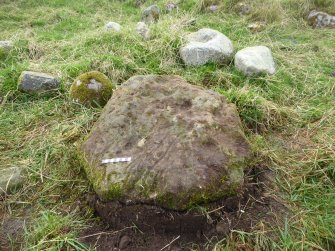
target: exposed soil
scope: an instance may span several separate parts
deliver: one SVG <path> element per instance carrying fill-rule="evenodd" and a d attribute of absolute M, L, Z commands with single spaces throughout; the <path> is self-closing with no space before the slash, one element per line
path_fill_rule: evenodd
<path fill-rule="evenodd" d="M 222 239 L 233 230 L 242 230 L 247 232 L 261 227 L 281 225 L 284 216 L 288 211 L 277 195 L 279 193 L 275 186 L 274 173 L 267 169 L 255 168 L 246 173 L 244 190 L 237 196 L 228 198 L 206 205 L 206 211 L 203 206 L 184 212 L 179 212 L 148 205 L 124 205 L 118 202 L 103 203 L 95 196 L 89 201 L 95 209 L 98 216 L 103 219 L 103 223 L 98 224 L 82 233 L 79 239 L 97 250 L 144 250 L 148 251 L 155 250 L 191 250 L 189 249 L 203 250 L 210 247 L 209 242 Z"/>
<path fill-rule="evenodd" d="M 5 214 L 1 208 L 0 209 L 0 251 L 7 251 L 12 250 L 16 248 L 10 241 L 15 239 L 17 241 L 21 239 L 22 239 L 23 230 L 25 223 L 25 219 L 23 218 L 11 218 L 5 217 Z M 19 242 L 15 244 L 19 245 Z M 19 247 L 17 247 L 17 250 L 19 250 Z M 1 197 L 0 199 L 0 204 L 1 202 Z"/>

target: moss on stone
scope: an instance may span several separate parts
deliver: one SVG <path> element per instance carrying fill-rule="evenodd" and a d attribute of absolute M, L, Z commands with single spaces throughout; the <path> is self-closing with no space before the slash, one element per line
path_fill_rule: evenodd
<path fill-rule="evenodd" d="M 93 71 L 82 74 L 76 78 L 70 89 L 70 97 L 75 101 L 82 104 L 90 106 L 104 106 L 108 101 L 112 95 L 114 86 L 107 76 L 100 72 L 96 71 Z"/>
<path fill-rule="evenodd" d="M 6 58 L 7 52 L 5 49 L 1 48 L 0 49 L 0 60 L 2 60 Z"/>
<path fill-rule="evenodd" d="M 123 189 L 121 184 L 112 184 L 109 186 L 108 195 L 107 193 L 108 200 L 116 200 L 122 197 L 123 193 Z"/>
<path fill-rule="evenodd" d="M 83 168 L 84 172 L 85 172 L 87 177 L 92 183 L 93 188 L 101 198 L 106 197 L 106 191 L 102 191 L 99 189 L 104 177 L 104 173 L 102 172 L 96 171 L 92 169 L 88 163 L 87 159 L 84 155 L 80 148 L 82 143 L 81 141 L 78 145 L 76 153 L 78 161 L 79 161 L 81 168 Z"/>

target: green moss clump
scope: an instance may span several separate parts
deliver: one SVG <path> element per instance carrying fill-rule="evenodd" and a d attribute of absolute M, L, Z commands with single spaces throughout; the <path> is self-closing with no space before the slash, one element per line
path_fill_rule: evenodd
<path fill-rule="evenodd" d="M 93 71 L 82 74 L 76 78 L 70 89 L 70 97 L 75 101 L 82 104 L 90 106 L 104 106 L 108 101 L 112 95 L 114 86 L 107 76 L 100 72 L 96 71 Z"/>
<path fill-rule="evenodd" d="M 107 195 L 107 199 L 110 200 L 116 200 L 121 198 L 123 194 L 123 192 L 122 185 L 120 184 L 111 184 L 109 187 L 108 193 Z"/>
<path fill-rule="evenodd" d="M 5 49 L 1 48 L 0 49 L 0 60 L 4 60 L 6 57 L 8 53 Z"/>

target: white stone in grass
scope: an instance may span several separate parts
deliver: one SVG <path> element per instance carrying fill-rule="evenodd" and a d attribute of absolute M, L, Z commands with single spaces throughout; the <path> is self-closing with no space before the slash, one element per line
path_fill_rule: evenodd
<path fill-rule="evenodd" d="M 171 12 L 175 9 L 177 9 L 177 5 L 174 3 L 168 3 L 166 6 L 166 10 L 169 12 Z"/>
<path fill-rule="evenodd" d="M 5 169 L 0 168 L 0 195 L 3 195 L 9 193 L 14 189 L 21 185 L 23 180 L 22 171 L 23 170 L 21 167 L 13 166 L 14 167 L 4 168 Z"/>
<path fill-rule="evenodd" d="M 11 41 L 0 41 L 0 49 L 3 49 L 4 51 L 8 51 L 12 49 L 13 47 L 13 42 Z"/>
<path fill-rule="evenodd" d="M 185 46 L 180 49 L 180 53 L 181 57 L 186 65 L 194 66 L 198 66 L 203 65 L 207 63 L 228 63 L 232 59 L 234 50 L 233 45 L 230 39 L 223 34 L 218 31 L 211 29 L 207 28 L 203 28 L 196 32 L 190 34 L 185 38 L 189 42 Z"/>
<path fill-rule="evenodd" d="M 138 22 L 137 25 L 136 30 L 139 35 L 140 35 L 146 40 L 150 39 L 150 30 L 148 26 L 143 22 Z"/>
<path fill-rule="evenodd" d="M 264 46 L 256 46 L 252 47 L 248 47 L 241 50 L 236 53 L 235 58 L 235 67 L 248 76 L 256 75 L 264 73 L 269 74 L 275 74 L 276 70 L 275 63 L 273 59 L 271 51 L 268 47 Z"/>
<path fill-rule="evenodd" d="M 315 10 L 312 10 L 309 15 L 308 17 L 308 21 L 310 25 L 311 25 L 315 28 L 324 28 L 328 27 L 331 28 L 335 28 L 335 16 L 330 15 L 327 13 Z"/>
<path fill-rule="evenodd" d="M 105 30 L 107 31 L 120 32 L 121 30 L 121 25 L 115 22 L 108 22 L 105 26 Z"/>

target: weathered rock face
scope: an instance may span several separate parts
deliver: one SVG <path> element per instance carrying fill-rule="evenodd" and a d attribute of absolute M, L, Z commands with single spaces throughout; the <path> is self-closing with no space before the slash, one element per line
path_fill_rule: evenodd
<path fill-rule="evenodd" d="M 232 42 L 224 35 L 218 31 L 207 28 L 204 28 L 194 33 L 189 34 L 186 38 L 188 44 L 180 49 L 180 53 L 181 57 L 186 65 L 197 66 L 212 62 L 213 63 L 226 63 L 230 61 L 233 55 L 234 48 Z"/>
<path fill-rule="evenodd" d="M 264 73 L 270 74 L 274 74 L 276 72 L 275 63 L 273 59 L 271 51 L 268 47 L 262 46 L 257 46 L 253 47 L 248 47 L 241 50 L 236 53 L 235 58 L 235 66 L 243 73 L 248 76 L 256 75 Z"/>
<path fill-rule="evenodd" d="M 160 8 L 156 5 L 151 5 L 143 11 L 142 16 L 142 21 L 147 24 L 149 25 L 153 23 L 158 21 L 160 13 Z"/>
<path fill-rule="evenodd" d="M 90 106 L 104 106 L 112 95 L 114 86 L 107 76 L 100 72 L 96 71 L 93 71 L 82 74 L 76 78 L 70 89 L 70 96 L 75 102 Z"/>
<path fill-rule="evenodd" d="M 143 37 L 143 39 L 147 40 L 150 39 L 150 30 L 147 25 L 143 22 L 138 22 L 137 25 L 136 29 L 137 33 Z"/>
<path fill-rule="evenodd" d="M 0 59 L 6 56 L 8 53 L 13 47 L 13 43 L 10 41 L 0 41 Z"/>
<path fill-rule="evenodd" d="M 176 9 L 177 9 L 177 5 L 174 3 L 168 3 L 166 6 L 166 8 L 167 12 L 171 12 Z"/>
<path fill-rule="evenodd" d="M 235 6 L 235 8 L 234 8 L 236 13 L 242 16 L 245 15 L 246 15 L 250 14 L 251 10 L 251 8 L 248 4 L 240 2 L 241 3 L 237 3 Z"/>
<path fill-rule="evenodd" d="M 60 84 L 60 80 L 51 75 L 44 73 L 28 71 L 23 71 L 20 76 L 19 78 L 18 85 L 18 89 L 24 92 L 31 93 L 38 93 L 55 90 L 59 88 Z"/>
<path fill-rule="evenodd" d="M 234 194 L 238 191 L 243 181 L 243 171 L 246 166 L 246 159 L 249 155 L 249 146 L 241 129 L 240 119 L 233 104 L 228 104 L 224 97 L 214 92 L 189 84 L 177 76 L 134 76 L 115 91 L 89 135 L 80 148 L 82 160 L 88 177 L 100 198 L 106 201 L 111 200 L 117 200 L 126 203 L 141 203 L 156 204 L 166 208 L 182 210 L 192 205 L 213 200 Z M 101 161 L 120 157 L 131 157 L 132 161 L 105 164 Z"/>
<path fill-rule="evenodd" d="M 105 26 L 105 30 L 108 31 L 120 32 L 121 30 L 121 25 L 115 22 L 108 22 Z"/>
<path fill-rule="evenodd" d="M 261 32 L 261 31 L 265 30 L 266 26 L 266 23 L 258 21 L 253 23 L 252 23 L 248 25 L 249 30 L 253 33 Z"/>
<path fill-rule="evenodd" d="M 335 28 L 335 16 L 330 15 L 324 12 L 314 10 L 312 11 L 311 11 L 308 17 L 308 21 L 310 25 L 311 25 L 315 28 L 327 28 L 327 27 L 331 28 Z"/>
<path fill-rule="evenodd" d="M 217 12 L 219 10 L 219 6 L 217 5 L 210 5 L 208 8 L 209 11 L 212 12 Z"/>
<path fill-rule="evenodd" d="M 23 180 L 22 177 L 22 168 L 14 166 L 15 167 L 11 167 L 2 169 L 0 167 L 0 195 L 2 195 L 11 192 L 11 190 L 21 185 Z"/>

